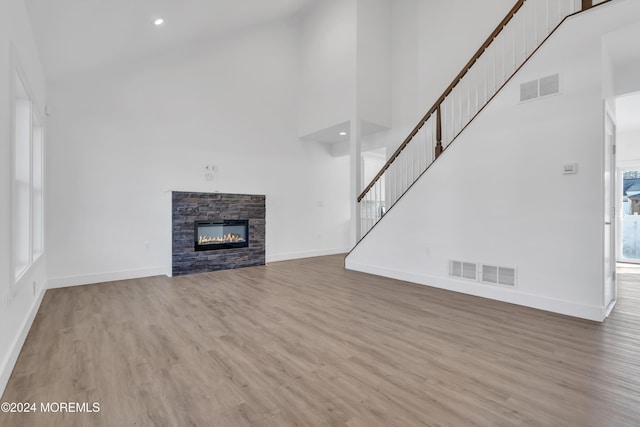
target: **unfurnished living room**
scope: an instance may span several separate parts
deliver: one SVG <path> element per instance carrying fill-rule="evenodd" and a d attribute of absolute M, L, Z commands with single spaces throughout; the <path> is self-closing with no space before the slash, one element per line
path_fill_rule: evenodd
<path fill-rule="evenodd" d="M 0 0 L 0 426 L 454 426 L 640 426 L 640 46 L 640 3 L 636 0 Z"/>

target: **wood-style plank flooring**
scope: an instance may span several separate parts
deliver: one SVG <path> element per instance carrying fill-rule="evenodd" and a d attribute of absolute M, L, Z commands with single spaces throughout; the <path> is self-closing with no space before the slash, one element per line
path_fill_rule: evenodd
<path fill-rule="evenodd" d="M 640 426 L 640 275 L 621 273 L 619 305 L 606 323 L 600 324 L 493 301 L 344 270 L 341 255 L 269 264 L 265 266 L 176 278 L 157 277 L 48 291 L 17 363 L 2 402 L 100 402 L 99 414 L 0 414 L 0 426 L 337 426 L 360 427 L 385 426 Z"/>

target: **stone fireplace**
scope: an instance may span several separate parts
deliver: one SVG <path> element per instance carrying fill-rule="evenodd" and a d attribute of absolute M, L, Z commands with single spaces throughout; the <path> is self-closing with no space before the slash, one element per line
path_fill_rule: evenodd
<path fill-rule="evenodd" d="M 265 265 L 265 195 L 246 195 L 215 193 L 171 192 L 172 212 L 172 272 L 174 276 L 261 265 Z"/>

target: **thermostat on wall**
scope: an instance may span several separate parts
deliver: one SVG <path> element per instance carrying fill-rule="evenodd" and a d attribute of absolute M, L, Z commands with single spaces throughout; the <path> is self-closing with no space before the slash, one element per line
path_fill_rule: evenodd
<path fill-rule="evenodd" d="M 575 174 L 577 173 L 577 165 L 576 163 L 572 163 L 570 164 L 564 164 L 563 169 L 563 173 L 564 175 Z"/>

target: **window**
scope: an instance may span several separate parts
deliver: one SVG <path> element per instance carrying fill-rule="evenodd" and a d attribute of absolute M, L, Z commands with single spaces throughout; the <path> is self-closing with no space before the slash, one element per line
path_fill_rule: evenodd
<path fill-rule="evenodd" d="M 33 118 L 32 155 L 32 261 L 35 262 L 44 251 L 43 232 L 43 213 L 44 209 L 43 188 L 43 149 L 44 129 L 38 116 L 34 111 Z"/>
<path fill-rule="evenodd" d="M 14 167 L 13 194 L 13 259 L 15 279 L 19 279 L 39 257 L 43 252 L 43 146 L 44 131 L 41 120 L 34 110 L 24 79 L 17 72 L 14 74 L 13 109 Z"/>
<path fill-rule="evenodd" d="M 23 274 L 30 264 L 30 171 L 31 167 L 30 163 L 31 111 L 31 103 L 20 76 L 15 74 L 14 127 L 14 222 L 13 226 L 14 234 L 14 261 L 16 278 Z"/>

